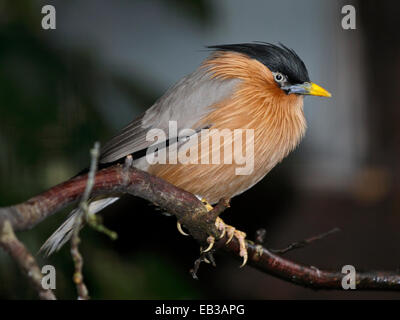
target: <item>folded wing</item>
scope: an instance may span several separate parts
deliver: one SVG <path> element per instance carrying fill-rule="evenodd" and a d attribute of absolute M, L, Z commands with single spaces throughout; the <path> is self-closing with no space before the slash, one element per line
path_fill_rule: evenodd
<path fill-rule="evenodd" d="M 178 131 L 189 128 L 197 131 L 203 128 L 194 127 L 198 122 L 211 111 L 211 107 L 217 103 L 229 97 L 234 91 L 236 85 L 239 80 L 223 80 L 212 78 L 210 74 L 204 67 L 200 67 L 196 71 L 182 79 L 165 93 L 153 106 L 140 116 L 127 125 L 121 132 L 110 140 L 101 150 L 100 163 L 114 162 L 128 155 L 147 149 L 154 141 L 146 141 L 146 134 L 151 129 L 160 129 L 164 131 L 167 138 L 169 135 L 169 121 L 176 121 Z M 212 123 L 205 126 L 208 127 L 212 126 Z M 157 141 L 161 143 L 166 141 Z"/>

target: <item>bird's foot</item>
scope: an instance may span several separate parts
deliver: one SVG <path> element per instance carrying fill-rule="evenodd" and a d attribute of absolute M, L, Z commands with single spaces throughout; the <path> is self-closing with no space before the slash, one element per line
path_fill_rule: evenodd
<path fill-rule="evenodd" d="M 239 241 L 240 251 L 239 256 L 243 258 L 243 262 L 240 267 L 242 267 L 246 264 L 248 259 L 248 255 L 246 243 L 246 233 L 238 230 L 234 227 L 226 224 L 221 218 L 217 217 L 215 223 L 217 230 L 221 232 L 218 239 L 222 239 L 226 234 L 228 238 L 226 244 L 230 243 L 234 237 Z M 214 246 L 215 242 L 216 242 L 215 237 L 210 235 L 207 239 L 208 247 L 204 249 L 201 247 L 200 249 L 201 253 L 206 253 L 211 251 Z M 211 204 L 210 204 L 203 198 L 201 200 L 208 212 L 214 209 Z M 177 227 L 179 232 L 187 237 L 188 234 L 182 230 L 182 226 L 178 220 Z"/>
<path fill-rule="evenodd" d="M 238 240 L 240 248 L 240 257 L 244 258 L 243 259 L 243 262 L 240 267 L 242 267 L 246 264 L 248 259 L 248 255 L 246 243 L 245 239 L 246 237 L 246 233 L 236 229 L 235 227 L 225 224 L 223 220 L 221 218 L 217 218 L 216 223 L 216 228 L 222 232 L 221 237 L 225 236 L 225 232 L 227 234 L 228 240 L 227 239 L 226 244 L 230 243 L 234 237 Z"/>
<path fill-rule="evenodd" d="M 219 237 L 221 240 L 226 234 L 228 238 L 226 244 L 230 243 L 234 237 L 239 241 L 240 251 L 240 257 L 244 258 L 240 267 L 246 265 L 248 259 L 248 255 L 246 243 L 245 239 L 247 234 L 238 230 L 234 227 L 226 224 L 221 218 L 217 217 L 215 224 L 217 229 L 222 233 Z M 213 247 L 215 243 L 215 238 L 212 236 L 210 236 L 206 239 L 209 245 L 205 250 L 201 250 L 202 254 L 203 253 L 209 252 Z"/>

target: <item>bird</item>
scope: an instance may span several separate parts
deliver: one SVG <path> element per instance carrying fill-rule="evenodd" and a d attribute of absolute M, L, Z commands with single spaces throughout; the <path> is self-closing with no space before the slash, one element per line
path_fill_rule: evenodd
<path fill-rule="evenodd" d="M 303 108 L 303 101 L 305 95 L 331 97 L 329 92 L 311 81 L 305 64 L 295 51 L 280 43 L 250 42 L 251 43 L 227 44 L 208 46 L 209 56 L 191 73 L 180 80 L 173 86 L 147 110 L 128 124 L 101 148 L 99 163 L 102 166 L 110 165 L 129 157 L 133 166 L 163 179 L 180 188 L 192 193 L 202 200 L 208 211 L 221 199 L 230 199 L 244 192 L 256 184 L 262 179 L 297 146 L 304 136 L 307 126 Z M 68 218 L 43 245 L 41 250 L 51 254 L 61 248 L 71 237 L 77 209 Z M 219 217 L 215 223 L 222 236 L 228 231 L 228 243 L 234 236 L 239 240 L 243 266 L 247 260 L 245 240 L 246 234 L 224 223 Z M 91 200 L 88 211 L 93 215 L 118 200 L 120 195 Z M 238 165 L 234 162 L 239 151 L 246 154 L 251 167 L 246 174 L 237 174 Z M 205 144 L 206 139 L 198 139 L 200 133 L 206 132 L 205 136 L 211 140 L 223 131 L 230 133 L 241 132 L 232 135 L 221 143 Z M 193 161 L 180 162 L 173 158 L 174 151 L 183 149 L 186 156 L 188 150 L 198 150 L 188 157 Z M 223 152 L 229 161 L 209 161 L 212 156 Z M 157 136 L 157 139 L 149 139 L 149 131 L 160 130 L 167 134 Z M 210 236 L 208 240 L 209 245 L 203 252 L 210 251 L 216 239 Z M 249 141 L 243 145 L 243 133 L 251 132 Z M 167 154 L 166 161 L 153 162 L 163 154 Z M 178 132 L 189 129 L 182 139 Z M 177 221 L 178 230 L 185 235 L 179 221 Z M 236 144 L 240 146 L 237 151 L 231 146 Z"/>

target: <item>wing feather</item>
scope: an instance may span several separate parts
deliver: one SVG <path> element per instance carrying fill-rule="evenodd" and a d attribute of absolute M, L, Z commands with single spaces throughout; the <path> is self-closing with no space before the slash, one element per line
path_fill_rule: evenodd
<path fill-rule="evenodd" d="M 140 116 L 127 125 L 121 132 L 110 140 L 102 149 L 100 160 L 101 163 L 106 163 L 118 160 L 130 154 L 147 149 L 154 142 L 146 140 L 146 135 L 149 130 L 155 128 L 163 130 L 168 138 L 169 135 L 169 121 L 173 120 L 177 122 L 178 132 L 182 129 L 190 128 L 196 130 L 202 129 L 194 127 L 196 123 L 211 111 L 210 106 L 227 98 L 233 94 L 236 85 L 239 80 L 235 79 L 222 80 L 213 78 L 209 72 L 204 68 L 200 67 L 196 71 L 182 79 L 165 93 L 153 106 Z M 157 141 L 161 143 L 166 141 Z"/>

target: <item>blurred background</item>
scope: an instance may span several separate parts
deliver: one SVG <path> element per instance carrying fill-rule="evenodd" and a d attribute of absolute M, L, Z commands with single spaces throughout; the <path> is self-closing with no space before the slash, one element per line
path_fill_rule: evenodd
<path fill-rule="evenodd" d="M 124 0 L 4 1 L 0 2 L 0 207 L 21 202 L 69 178 L 88 165 L 90 148 L 96 140 L 104 142 L 132 119 L 149 107 L 170 86 L 197 67 L 207 55 L 205 45 L 259 41 L 280 42 L 296 50 L 307 66 L 312 80 L 333 93 L 332 99 L 305 98 L 305 110 L 309 128 L 301 146 L 256 186 L 232 201 L 232 207 L 222 215 L 225 221 L 246 232 L 251 240 L 259 227 L 267 230 L 266 246 L 279 249 L 293 242 L 339 227 L 342 231 L 307 247 L 287 254 L 294 261 L 327 269 L 339 270 L 346 264 L 354 265 L 357 270 L 385 269 L 396 270 L 400 267 L 400 98 L 400 41 L 398 37 L 400 3 L 393 1 L 365 0 L 361 1 L 277 0 L 170 0 L 128 1 Z M 238 269 L 239 262 L 222 253 L 216 253 L 217 268 L 201 265 L 198 281 L 192 279 L 189 271 L 198 255 L 198 245 L 190 238 L 184 238 L 176 231 L 176 218 L 164 216 L 146 201 L 128 196 L 102 212 L 104 223 L 120 236 L 115 242 L 87 227 L 81 232 L 84 273 L 91 297 L 100 299 L 177 299 L 216 298 L 270 299 L 367 298 L 400 298 L 400 293 L 366 292 L 315 291 L 284 282 L 249 267 Z M 37 299 L 11 258 L 0 251 L 0 299 Z M 57 297 L 76 299 L 75 287 L 72 282 L 73 266 L 68 245 L 48 259 L 38 256 L 39 264 L 53 264 L 57 271 Z M 68 214 L 67 208 L 43 222 L 33 230 L 18 234 L 34 254 Z M 344 4 L 354 4 L 357 15 L 356 30 L 343 30 L 341 9 Z M 56 7 L 56 30 L 43 30 L 41 9 L 47 3 Z"/>

